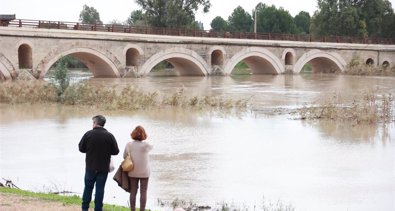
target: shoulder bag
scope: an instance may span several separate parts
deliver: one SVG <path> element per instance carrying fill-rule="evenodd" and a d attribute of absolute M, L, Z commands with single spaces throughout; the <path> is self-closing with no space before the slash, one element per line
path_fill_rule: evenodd
<path fill-rule="evenodd" d="M 134 165 L 130 155 L 130 152 L 128 152 L 128 153 L 124 160 L 122 161 L 121 166 L 123 171 L 128 172 L 132 171 L 134 167 Z"/>

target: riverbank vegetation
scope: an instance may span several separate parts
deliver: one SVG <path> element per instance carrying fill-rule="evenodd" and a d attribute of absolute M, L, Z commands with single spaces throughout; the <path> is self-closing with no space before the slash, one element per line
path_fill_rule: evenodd
<path fill-rule="evenodd" d="M 165 201 L 158 199 L 159 205 L 165 207 L 172 207 L 175 211 L 177 208 L 181 208 L 187 211 L 193 211 L 191 210 L 202 211 L 208 210 L 217 211 L 239 211 L 250 210 L 251 207 L 253 211 L 254 210 L 271 211 L 295 211 L 294 205 L 286 203 L 279 199 L 275 202 L 272 201 L 263 197 L 261 202 L 259 204 L 251 205 L 250 207 L 233 204 L 234 203 L 222 202 L 217 203 L 213 207 L 209 206 L 205 206 L 199 205 L 192 201 L 187 201 L 179 199 L 178 198 L 172 201 Z"/>
<path fill-rule="evenodd" d="M 43 210 L 49 210 L 53 209 L 58 210 L 62 208 L 67 208 L 61 210 L 75 210 L 80 209 L 82 198 L 76 195 L 62 195 L 51 193 L 42 193 L 4 187 L 0 187 L 0 194 L 6 194 L 1 198 L 16 198 L 16 200 L 8 201 L 3 201 L 0 206 L 0 207 L 5 206 L 10 208 L 17 207 L 12 203 L 20 203 L 19 208 L 23 208 L 25 210 L 34 210 L 38 207 Z M 181 208 L 186 211 L 197 210 L 203 211 L 207 210 L 222 211 L 235 211 L 250 210 L 244 207 L 225 202 L 217 203 L 215 207 L 205 206 L 201 206 L 191 201 L 187 201 L 176 199 L 170 202 L 165 202 L 158 199 L 158 204 L 166 210 L 171 209 Z M 273 202 L 264 198 L 259 205 L 253 205 L 257 210 L 270 211 L 294 211 L 295 209 L 291 204 L 287 204 L 280 200 Z M 127 211 L 131 209 L 127 207 L 108 204 L 103 204 L 103 210 L 112 211 Z M 34 200 L 34 204 L 30 206 L 29 202 Z M 56 202 L 60 204 L 48 204 L 52 202 Z M 94 207 L 93 201 L 90 207 Z"/>
<path fill-rule="evenodd" d="M 151 109 L 171 107 L 178 107 L 203 110 L 208 109 L 233 111 L 231 110 L 244 111 L 248 109 L 249 103 L 249 99 L 241 99 L 237 100 L 208 96 L 189 96 L 185 89 L 181 89 L 170 94 L 166 94 L 158 92 L 144 92 L 133 86 L 117 87 L 118 86 L 106 87 L 99 87 L 85 83 L 81 83 L 68 86 L 60 96 L 58 90 L 57 86 L 43 81 L 15 81 L 11 82 L 0 83 L 0 103 L 16 104 L 27 103 L 31 104 L 56 103 L 67 105 L 73 105 L 95 107 L 111 110 L 134 110 Z"/>
<path fill-rule="evenodd" d="M 39 193 L 12 188 L 0 187 L 0 193 L 10 194 L 23 197 L 24 198 L 33 198 L 38 199 L 43 201 L 42 205 L 43 203 L 44 205 L 46 201 L 55 202 L 60 202 L 62 206 L 68 206 L 77 205 L 79 209 L 82 199 L 78 196 L 74 195 L 70 196 L 61 195 L 52 193 Z M 126 211 L 130 210 L 130 208 L 122 206 L 112 205 L 108 204 L 104 204 L 103 208 L 106 210 Z M 19 203 L 26 203 L 26 200 L 24 200 Z M 93 202 L 92 202 L 90 207 L 94 207 Z M 27 209 L 30 207 L 24 207 Z M 1 202 L 3 203 L 1 204 L 5 203 L 7 202 Z M 12 206 L 11 204 L 7 206 Z"/>
<path fill-rule="evenodd" d="M 328 96 L 323 96 L 322 98 L 312 105 L 306 106 L 297 110 L 297 113 L 301 119 L 307 119 L 309 120 L 318 119 L 340 121 L 349 121 L 354 123 L 352 124 L 365 124 L 388 123 L 395 122 L 394 107 L 395 107 L 393 94 L 387 94 L 379 93 L 376 91 L 364 91 L 350 98 L 349 96 L 344 96 L 339 93 L 333 93 Z"/>
<path fill-rule="evenodd" d="M 385 63 L 381 66 L 377 66 L 369 64 L 364 63 L 360 58 L 356 57 L 351 60 L 351 61 L 346 67 L 343 74 L 349 75 L 374 76 L 391 76 L 395 77 L 395 67 L 389 68 L 389 63 Z"/>

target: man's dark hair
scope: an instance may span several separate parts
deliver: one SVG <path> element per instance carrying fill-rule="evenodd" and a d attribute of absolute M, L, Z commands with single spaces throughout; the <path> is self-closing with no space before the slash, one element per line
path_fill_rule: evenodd
<path fill-rule="evenodd" d="M 106 118 L 105 117 L 101 115 L 96 115 L 98 116 L 94 116 L 92 119 L 97 125 L 104 126 L 106 122 Z"/>

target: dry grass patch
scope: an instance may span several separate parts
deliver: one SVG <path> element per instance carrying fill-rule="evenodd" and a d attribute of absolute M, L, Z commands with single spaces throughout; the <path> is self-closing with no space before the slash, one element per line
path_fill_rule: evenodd
<path fill-rule="evenodd" d="M 20 103 L 52 103 L 56 102 L 56 98 L 57 92 L 56 87 L 52 85 L 42 81 L 35 81 L 27 82 L 23 81 L 19 81 L 5 82 L 0 83 L 0 102 L 3 103 L 15 104 Z"/>

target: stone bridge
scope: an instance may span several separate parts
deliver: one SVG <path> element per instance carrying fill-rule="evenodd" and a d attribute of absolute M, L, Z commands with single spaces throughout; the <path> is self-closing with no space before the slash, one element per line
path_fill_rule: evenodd
<path fill-rule="evenodd" d="M 237 64 L 242 61 L 246 63 L 254 74 L 271 74 L 300 73 L 305 64 L 310 64 L 313 73 L 322 72 L 327 73 L 343 71 L 348 63 L 355 59 L 370 65 L 378 66 L 395 67 L 395 45 L 357 44 L 286 41 L 234 39 L 171 36 L 104 32 L 6 27 L 0 27 L 0 77 L 4 80 L 12 79 L 43 78 L 54 63 L 62 57 L 68 55 L 75 57 L 87 66 L 92 73 L 94 77 L 146 77 L 156 65 L 165 60 L 172 64 L 179 75 L 193 76 L 230 75 Z"/>

